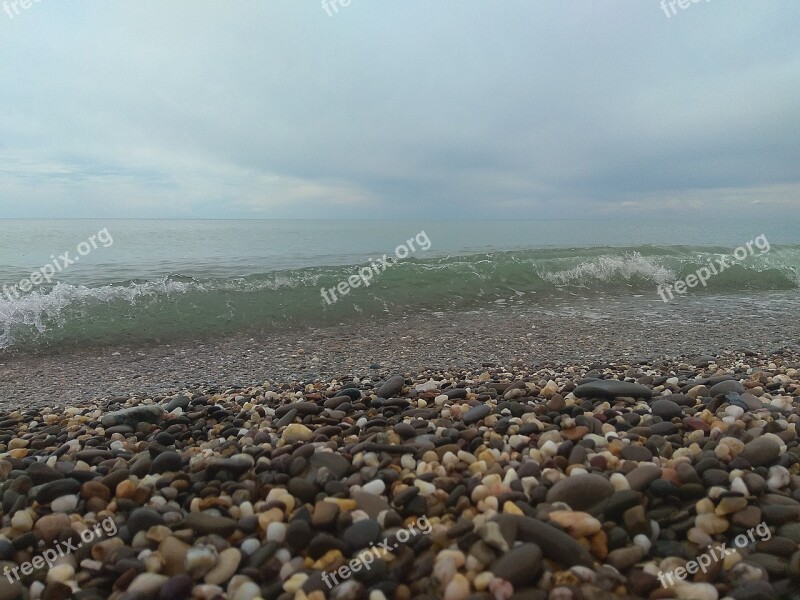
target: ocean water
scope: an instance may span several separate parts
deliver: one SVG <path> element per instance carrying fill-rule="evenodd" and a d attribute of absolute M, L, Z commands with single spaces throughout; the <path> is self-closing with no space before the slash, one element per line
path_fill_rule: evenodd
<path fill-rule="evenodd" d="M 140 343 L 245 330 L 352 322 L 367 318 L 394 318 L 417 311 L 442 312 L 520 305 L 545 306 L 587 298 L 628 297 L 650 303 L 662 301 L 656 287 L 682 279 L 742 246 L 741 261 L 708 278 L 707 286 L 694 286 L 688 293 L 711 303 L 743 295 L 797 298 L 800 285 L 800 220 L 733 220 L 698 216 L 697 221 L 590 220 L 512 221 L 323 221 L 7 220 L 0 222 L 0 351 L 27 351 L 80 344 Z M 334 288 L 349 279 L 359 283 L 344 294 Z M 36 285 L 20 283 L 38 273 Z"/>

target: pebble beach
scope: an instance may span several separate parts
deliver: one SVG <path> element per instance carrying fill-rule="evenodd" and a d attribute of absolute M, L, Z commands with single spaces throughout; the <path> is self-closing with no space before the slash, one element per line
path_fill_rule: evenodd
<path fill-rule="evenodd" d="M 0 214 L 0 600 L 800 600 L 800 136 L 798 2 L 739 3 L 662 0 L 648 3 L 486 2 L 132 2 L 83 3 L 1 0 L 3 60 L 0 76 Z"/>
<path fill-rule="evenodd" d="M 0 417 L 0 473 L 3 515 L 0 530 L 0 599 L 254 599 L 485 600 L 632 598 L 703 600 L 791 597 L 800 576 L 800 452 L 796 431 L 800 406 L 800 355 L 788 348 L 770 352 L 723 352 L 686 359 L 595 362 L 556 367 L 492 366 L 338 377 L 310 382 L 266 381 L 259 385 L 91 400 L 78 405 L 7 409 Z M 750 540 L 707 567 L 665 586 L 663 574 L 679 572 L 697 557 L 761 524 L 770 535 Z M 43 551 L 71 541 L 76 550 L 56 559 L 55 564 L 23 575 L 18 569 Z M 111 518 L 116 533 L 87 541 L 87 531 Z M 367 568 L 346 569 L 372 548 L 384 548 Z"/>

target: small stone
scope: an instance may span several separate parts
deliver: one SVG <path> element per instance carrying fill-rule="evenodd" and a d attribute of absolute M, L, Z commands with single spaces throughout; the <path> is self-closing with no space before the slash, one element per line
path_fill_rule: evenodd
<path fill-rule="evenodd" d="M 627 445 L 621 449 L 620 455 L 623 459 L 628 460 L 642 462 L 649 462 L 653 457 L 652 452 L 646 448 L 642 446 Z"/>
<path fill-rule="evenodd" d="M 205 574 L 204 581 L 207 583 L 217 585 L 221 584 L 231 578 L 235 573 L 241 561 L 241 552 L 236 548 L 228 548 L 220 552 L 216 565 L 209 571 Z"/>
<path fill-rule="evenodd" d="M 682 416 L 682 410 L 680 406 L 671 400 L 665 399 L 660 399 L 653 402 L 651 406 L 651 413 L 668 421 L 673 418 Z"/>
<path fill-rule="evenodd" d="M 196 579 L 201 578 L 213 568 L 217 564 L 218 556 L 216 549 L 210 546 L 205 545 L 191 547 L 187 552 L 185 560 L 185 571 L 191 576 Z"/>
<path fill-rule="evenodd" d="M 297 423 L 292 423 L 285 428 L 282 433 L 282 440 L 287 443 L 306 442 L 310 440 L 313 434 L 313 433 L 307 426 Z"/>
<path fill-rule="evenodd" d="M 162 585 L 158 600 L 184 600 L 190 597 L 193 586 L 193 580 L 187 575 L 182 573 L 171 577 Z"/>
<path fill-rule="evenodd" d="M 733 392 L 740 394 L 744 394 L 745 390 L 744 386 L 741 382 L 734 380 L 727 380 L 718 383 L 711 387 L 708 394 L 712 397 L 723 395 Z"/>
<path fill-rule="evenodd" d="M 594 397 L 603 398 L 630 397 L 636 398 L 639 397 L 648 399 L 652 397 L 653 393 L 651 389 L 645 386 L 638 384 L 616 380 L 597 380 L 590 382 L 584 383 L 576 387 L 572 392 L 577 396 L 583 398 L 590 398 Z"/>
<path fill-rule="evenodd" d="M 51 503 L 51 509 L 53 512 L 66 513 L 72 513 L 77 507 L 79 499 L 77 495 L 73 494 L 69 494 L 55 499 Z"/>
<path fill-rule="evenodd" d="M 158 551 L 164 561 L 165 565 L 162 571 L 169 576 L 176 576 L 184 572 L 187 554 L 191 546 L 173 536 L 168 536 L 159 543 Z"/>
<path fill-rule="evenodd" d="M 166 413 L 160 406 L 154 405 L 142 405 L 120 410 L 106 414 L 101 419 L 102 426 L 107 428 L 117 425 L 129 425 L 135 429 L 140 422 L 157 423 L 161 421 Z"/>
<path fill-rule="evenodd" d="M 607 562 L 621 572 L 625 571 L 635 564 L 643 559 L 647 552 L 640 546 L 634 545 L 628 547 L 612 550 L 607 557 Z"/>
<path fill-rule="evenodd" d="M 11 526 L 14 531 L 23 533 L 29 531 L 33 528 L 33 519 L 27 509 L 22 511 L 18 511 L 11 517 Z"/>
<path fill-rule="evenodd" d="M 386 488 L 386 484 L 380 479 L 376 479 L 367 483 L 362 486 L 361 490 L 366 493 L 374 495 L 382 495 Z"/>
<path fill-rule="evenodd" d="M 444 600 L 465 600 L 468 598 L 470 590 L 470 582 L 465 576 L 457 572 L 447 585 L 443 596 Z"/>
<path fill-rule="evenodd" d="M 370 542 L 375 543 L 379 541 L 381 534 L 381 529 L 379 524 L 375 521 L 371 519 L 366 519 L 355 523 L 345 530 L 341 538 L 355 550 L 359 550 L 368 546 Z"/>
<path fill-rule="evenodd" d="M 202 535 L 209 534 L 216 534 L 226 538 L 235 531 L 237 526 L 236 522 L 232 519 L 203 512 L 191 512 L 185 521 L 183 525 Z"/>
<path fill-rule="evenodd" d="M 49 569 L 45 580 L 49 583 L 65 583 L 73 578 L 75 571 L 74 567 L 70 564 L 66 563 L 56 565 Z"/>
<path fill-rule="evenodd" d="M 377 396 L 380 398 L 389 398 L 395 396 L 401 392 L 404 386 L 404 378 L 400 375 L 395 375 L 386 380 L 386 382 L 377 390 Z"/>
<path fill-rule="evenodd" d="M 65 530 L 71 527 L 71 520 L 65 513 L 54 513 L 53 514 L 42 516 L 37 520 L 34 528 L 45 542 L 45 543 L 50 544 Z"/>
<path fill-rule="evenodd" d="M 337 503 L 321 500 L 315 504 L 312 519 L 312 524 L 315 529 L 326 529 L 332 527 L 335 523 L 338 517 L 340 509 Z"/>
<path fill-rule="evenodd" d="M 147 508 L 137 508 L 130 513 L 127 524 L 132 536 L 141 531 L 146 531 L 152 527 L 165 524 L 164 517 L 153 509 Z"/>
<path fill-rule="evenodd" d="M 169 577 L 155 573 L 142 573 L 137 576 L 130 584 L 127 588 L 127 593 L 136 594 L 141 594 L 151 596 L 155 596 L 156 594 L 167 581 Z"/>
<path fill-rule="evenodd" d="M 181 470 L 182 466 L 182 459 L 179 453 L 175 451 L 169 450 L 160 453 L 153 460 L 150 467 L 150 472 L 156 474 L 161 474 L 169 472 L 177 472 Z"/>
<path fill-rule="evenodd" d="M 648 487 L 651 482 L 661 477 L 662 473 L 661 468 L 654 464 L 650 463 L 646 463 L 638 466 L 625 475 L 631 490 L 642 491 Z"/>
<path fill-rule="evenodd" d="M 587 513 L 575 511 L 553 511 L 548 514 L 548 519 L 556 523 L 567 531 L 574 537 L 579 538 L 588 537 L 596 533 L 602 529 L 602 523 Z"/>
<path fill-rule="evenodd" d="M 474 407 L 467 411 L 463 416 L 462 420 L 465 425 L 471 425 L 477 423 L 491 413 L 491 407 L 485 404 L 482 404 Z"/>
<path fill-rule="evenodd" d="M 717 590 L 713 585 L 706 583 L 695 583 L 681 582 L 670 588 L 678 600 L 718 600 L 719 594 Z"/>

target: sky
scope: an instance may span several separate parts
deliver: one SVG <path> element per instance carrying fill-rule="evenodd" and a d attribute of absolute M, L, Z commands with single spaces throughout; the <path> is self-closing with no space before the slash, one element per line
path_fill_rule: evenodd
<path fill-rule="evenodd" d="M 212 218 L 421 219 L 649 218 L 702 219 L 799 215 L 800 201 L 800 4 L 795 0 L 740 2 L 705 0 L 662 6 L 658 0 L 571 2 L 516 1 L 241 0 L 223 3 L 201 0 L 82 2 L 0 0 L 0 218 Z"/>

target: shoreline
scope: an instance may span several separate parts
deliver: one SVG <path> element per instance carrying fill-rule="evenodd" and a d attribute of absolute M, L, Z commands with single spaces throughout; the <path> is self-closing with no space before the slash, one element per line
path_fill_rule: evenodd
<path fill-rule="evenodd" d="M 226 336 L 140 346 L 77 347 L 48 354 L 7 356 L 0 359 L 0 408 L 12 408 L 23 400 L 26 406 L 77 404 L 88 400 L 137 395 L 161 395 L 185 389 L 238 387 L 269 381 L 312 381 L 345 373 L 359 376 L 385 375 L 388 371 L 412 373 L 434 368 L 477 368 L 485 364 L 535 366 L 664 358 L 692 357 L 723 352 L 772 352 L 780 348 L 800 348 L 800 324 L 796 318 L 797 303 L 765 303 L 757 306 L 744 297 L 717 304 L 696 300 L 687 310 L 687 303 L 661 303 L 608 298 L 576 301 L 551 307 L 510 306 L 481 311 L 415 314 L 398 318 L 393 316 L 320 328 L 244 332 Z"/>

